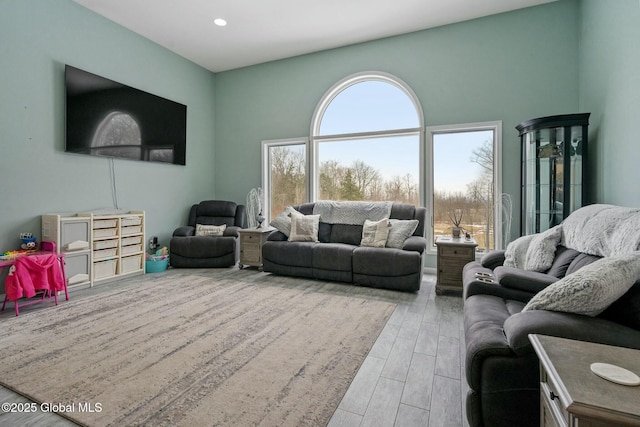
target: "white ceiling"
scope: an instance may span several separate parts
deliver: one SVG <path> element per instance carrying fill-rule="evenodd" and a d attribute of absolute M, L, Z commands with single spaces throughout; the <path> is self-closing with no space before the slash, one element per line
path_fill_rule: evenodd
<path fill-rule="evenodd" d="M 416 31 L 550 2 L 556 0 L 73 0 L 103 16 L 214 72 L 223 71 L 294 56 Z M 227 27 L 217 27 L 212 21 L 220 16 L 228 21 Z"/>

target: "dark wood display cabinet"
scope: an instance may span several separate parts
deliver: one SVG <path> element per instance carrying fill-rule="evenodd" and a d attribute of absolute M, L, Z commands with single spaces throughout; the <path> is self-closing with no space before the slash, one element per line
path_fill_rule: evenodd
<path fill-rule="evenodd" d="M 538 233 L 557 225 L 573 211 L 587 204 L 586 197 L 587 186 L 585 170 L 587 165 L 588 127 L 590 113 L 583 113 L 543 117 L 525 121 L 516 126 L 519 133 L 521 144 L 521 187 L 522 192 L 521 205 L 521 235 Z"/>

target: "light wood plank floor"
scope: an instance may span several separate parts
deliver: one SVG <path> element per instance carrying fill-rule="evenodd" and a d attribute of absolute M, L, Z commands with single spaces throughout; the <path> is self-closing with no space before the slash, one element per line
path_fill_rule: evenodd
<path fill-rule="evenodd" d="M 322 286 L 322 291 L 379 299 L 396 303 L 397 307 L 358 372 L 329 423 L 329 427 L 383 426 L 396 427 L 467 427 L 464 406 L 465 395 L 468 389 L 464 375 L 464 342 L 461 295 L 454 293 L 435 296 L 435 276 L 425 274 L 419 293 L 405 293 L 328 283 Z M 75 424 L 60 416 L 50 413 L 5 413 L 0 411 L 0 426 L 71 426 Z M 166 272 L 147 275 L 95 286 L 71 289 L 70 296 L 74 300 L 108 291 L 111 286 L 135 285 L 136 281 L 153 279 L 157 275 L 188 274 L 211 275 L 211 270 L 170 270 Z M 26 398 L 0 386 L 0 402 L 30 402 Z M 13 304 L 8 302 L 8 307 L 0 315 L 0 327 L 3 320 L 14 317 Z M 35 315 L 42 306 L 38 304 L 20 309 L 21 315 Z"/>

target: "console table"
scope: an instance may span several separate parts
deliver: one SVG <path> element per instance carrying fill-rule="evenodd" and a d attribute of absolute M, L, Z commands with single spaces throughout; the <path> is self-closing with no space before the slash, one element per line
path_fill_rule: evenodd
<path fill-rule="evenodd" d="M 620 366 L 640 375 L 640 350 L 612 346 L 541 335 L 530 335 L 529 338 L 540 360 L 541 410 L 541 427 L 585 427 L 640 426 L 640 386 L 625 386 L 604 379 L 591 372 L 590 364 L 599 362 Z"/>

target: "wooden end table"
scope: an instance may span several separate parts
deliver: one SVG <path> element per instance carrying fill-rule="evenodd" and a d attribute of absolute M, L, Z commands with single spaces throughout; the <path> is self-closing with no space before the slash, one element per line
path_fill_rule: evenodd
<path fill-rule="evenodd" d="M 249 228 L 239 230 L 240 240 L 240 253 L 239 268 L 244 268 L 244 265 L 254 266 L 262 269 L 263 262 L 262 257 L 262 244 L 266 241 L 268 236 L 276 228 L 270 227 L 263 227 L 261 228 Z"/>
<path fill-rule="evenodd" d="M 467 239 L 463 237 L 456 238 L 448 236 L 441 236 L 436 238 L 437 254 L 437 273 L 436 294 L 440 295 L 445 290 L 451 290 L 462 291 L 462 272 L 463 268 L 467 263 L 475 260 L 475 249 L 478 243 L 473 239 Z"/>

